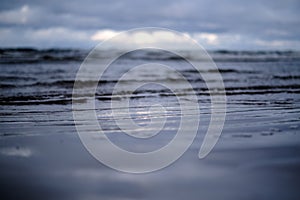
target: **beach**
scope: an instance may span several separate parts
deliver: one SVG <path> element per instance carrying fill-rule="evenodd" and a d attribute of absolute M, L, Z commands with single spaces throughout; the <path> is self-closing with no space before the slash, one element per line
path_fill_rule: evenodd
<path fill-rule="evenodd" d="M 129 151 L 138 152 L 152 151 L 166 145 L 174 136 L 180 124 L 180 112 L 177 99 L 169 90 L 154 83 L 160 81 L 173 85 L 181 96 L 188 98 L 190 94 L 176 78 L 159 70 L 146 69 L 135 76 L 135 79 L 122 81 L 123 90 L 114 96 L 111 91 L 122 74 L 133 66 L 156 62 L 171 66 L 191 83 L 197 95 L 200 108 L 200 124 L 195 140 L 182 157 L 168 167 L 151 173 L 139 174 L 124 173 L 111 169 L 92 157 L 83 145 L 77 133 L 72 112 L 72 92 L 77 71 L 89 51 L 77 49 L 49 49 L 41 50 L 29 49 L 1 49 L 0 70 L 0 128 L 0 188 L 2 199 L 213 199 L 299 199 L 300 169 L 300 67 L 300 53 L 296 51 L 208 51 L 223 78 L 227 100 L 226 119 L 222 133 L 216 145 L 206 158 L 198 159 L 198 153 L 211 118 L 210 96 L 204 80 L 184 59 L 165 53 L 149 51 L 137 51 L 124 56 L 112 64 L 99 84 L 95 96 L 97 118 L 108 138 L 116 144 Z M 130 99 L 130 111 L 135 122 L 143 126 L 151 120 L 146 111 L 154 104 L 162 104 L 166 109 L 167 121 L 163 129 L 158 135 L 147 140 L 132 138 L 121 131 L 116 125 L 114 119 L 122 119 L 122 109 L 119 109 L 116 116 L 112 116 L 110 105 L 111 101 L 117 101 L 129 95 Z M 132 95 L 127 89 L 140 82 L 152 82 L 139 88 Z M 195 62 L 204 62 L 187 49 L 184 54 Z M 88 80 L 81 83 L 84 90 L 94 84 Z M 203 69 L 202 74 L 213 74 L 217 72 Z M 161 118 L 162 114 L 158 112 L 155 117 Z M 104 52 L 101 56 L 108 55 L 112 52 Z"/>

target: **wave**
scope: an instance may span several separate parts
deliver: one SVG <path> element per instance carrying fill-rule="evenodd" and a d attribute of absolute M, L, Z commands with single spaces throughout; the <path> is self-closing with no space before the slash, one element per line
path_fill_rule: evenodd
<path fill-rule="evenodd" d="M 31 93 L 20 95 L 19 94 L 11 95 L 0 96 L 0 105 L 26 105 L 49 104 L 63 104 L 63 105 L 72 103 L 72 91 L 67 91 L 67 92 L 63 90 L 48 94 L 40 93 Z M 179 90 L 174 94 L 166 89 L 140 89 L 133 92 L 131 91 L 122 91 L 120 94 L 112 95 L 112 93 L 104 90 L 103 91 L 99 91 L 95 94 L 95 98 L 100 101 L 105 101 L 113 99 L 125 98 L 129 97 L 133 99 L 145 98 L 170 97 L 176 95 L 178 95 L 182 97 L 191 95 L 190 90 L 184 89 Z M 226 95 L 230 96 L 235 95 L 251 95 L 274 94 L 278 93 L 293 94 L 300 94 L 300 85 L 294 84 L 288 85 L 265 85 L 234 87 L 226 87 L 225 91 Z M 218 95 L 224 91 L 218 91 L 218 88 L 216 88 L 210 93 L 207 88 L 205 86 L 201 87 L 194 88 L 195 93 L 200 96 Z M 75 100 L 82 101 L 86 98 L 91 96 L 91 94 L 83 92 L 81 95 L 75 97 L 74 96 Z"/>
<path fill-rule="evenodd" d="M 86 57 L 88 52 L 86 50 L 70 49 L 44 49 L 40 50 L 31 48 L 7 48 L 3 49 L 4 48 L 0 49 L 0 64 L 21 64 L 45 62 L 59 62 L 78 61 L 82 61 Z"/>
<path fill-rule="evenodd" d="M 41 62 L 45 63 L 50 62 L 82 62 L 89 52 L 88 50 L 76 49 L 45 49 L 23 48 L 2 48 L 0 51 L 0 64 L 16 64 L 37 63 Z M 300 61 L 300 52 L 296 51 L 236 51 L 219 50 L 215 51 L 210 51 L 208 52 L 215 62 L 264 62 L 287 61 Z M 161 60 L 178 61 L 187 59 L 192 60 L 205 61 L 203 57 L 198 55 L 192 50 L 181 51 L 182 55 L 184 55 L 184 58 L 169 52 L 163 51 L 161 50 L 149 49 L 145 50 L 134 51 L 123 55 L 123 59 L 136 60 Z M 108 50 L 106 51 L 99 51 L 98 53 L 100 54 L 99 59 L 111 56 L 113 53 L 108 52 L 116 52 L 116 50 Z"/>

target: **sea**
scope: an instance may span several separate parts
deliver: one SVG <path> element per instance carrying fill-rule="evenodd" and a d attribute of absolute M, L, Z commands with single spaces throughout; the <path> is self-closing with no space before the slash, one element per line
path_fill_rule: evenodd
<path fill-rule="evenodd" d="M 199 108 L 199 125 L 196 136 L 191 145 L 181 157 L 170 165 L 156 171 L 138 174 L 122 172 L 111 168 L 94 158 L 82 143 L 75 125 L 72 105 L 74 101 L 73 89 L 77 73 L 91 50 L 68 49 L 2 48 L 0 52 L 0 187 L 2 199 L 65 199 L 82 200 L 105 199 L 109 200 L 120 199 L 189 199 L 193 200 L 206 199 L 250 199 L 300 199 L 300 51 L 207 51 L 219 70 L 195 70 L 185 58 L 205 66 L 205 61 L 191 50 L 183 50 L 184 58 L 166 51 L 149 49 L 134 51 L 123 55 L 111 63 L 99 81 L 94 97 L 96 117 L 104 133 L 114 144 L 127 151 L 139 153 L 154 151 L 165 146 L 175 137 L 182 118 L 178 97 L 189 100 L 191 92 L 176 75 L 166 72 L 164 67 L 151 68 L 151 63 L 158 63 L 172 68 L 181 75 L 192 85 Z M 226 116 L 222 132 L 215 146 L 205 158 L 199 159 L 198 154 L 211 119 L 211 94 L 202 75 L 213 75 L 217 73 L 221 74 L 225 88 L 226 100 Z M 115 121 L 125 121 L 124 108 L 120 107 L 113 114 L 111 106 L 112 101 L 129 100 L 130 117 L 140 128 L 131 132 L 140 137 L 133 137 L 125 133 Z M 148 124 L 167 120 L 155 136 L 147 137 L 155 125 L 147 129 Z M 145 65 L 142 69 L 120 82 L 120 78 L 134 66 Z M 88 79 L 80 81 L 83 91 L 89 90 L 96 82 Z M 118 50 L 110 50 L 99 52 L 99 60 L 107 58 Z M 163 113 L 158 109 L 152 116 L 149 112 L 156 104 L 164 107 Z M 120 85 L 119 90 L 112 92 L 118 81 Z M 174 90 L 157 83 L 165 83 Z M 208 82 L 214 83 L 214 78 Z"/>

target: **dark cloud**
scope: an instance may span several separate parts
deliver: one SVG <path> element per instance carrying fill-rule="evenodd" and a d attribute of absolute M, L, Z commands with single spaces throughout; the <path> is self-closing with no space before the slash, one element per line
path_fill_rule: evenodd
<path fill-rule="evenodd" d="M 295 48 L 299 49 L 300 33 L 300 13 L 299 15 L 300 2 L 296 0 L 288 0 L 284 1 L 280 0 L 263 0 L 243 1 L 235 0 L 223 1 L 211 0 L 199 1 L 195 0 L 187 1 L 173 1 L 169 0 L 163 1 L 156 0 L 150 1 L 140 1 L 136 0 L 122 1 L 103 1 L 91 0 L 81 1 L 77 0 L 71 1 L 61 1 L 55 0 L 51 1 L 33 0 L 29 1 L 7 0 L 3 0 L 0 4 L 0 29 L 2 36 L 0 45 L 23 45 L 21 37 L 19 43 L 14 42 L 11 34 L 9 34 L 10 38 L 3 38 L 5 31 L 12 33 L 18 30 L 21 34 L 25 35 L 31 32 L 48 29 L 57 29 L 62 28 L 72 32 L 91 34 L 101 29 L 124 30 L 140 27 L 149 26 L 155 26 L 167 28 L 192 34 L 204 33 L 215 34 L 220 38 L 227 38 L 231 41 L 235 38 L 240 38 L 240 41 L 236 40 L 231 42 L 231 44 L 226 41 L 218 43 L 216 48 L 261 48 L 265 47 L 268 48 L 275 48 L 274 44 L 281 44 L 277 48 Z M 23 37 L 23 43 L 29 43 L 30 38 Z M 32 45 L 39 45 L 38 40 Z M 85 40 L 81 37 L 83 43 Z M 60 41 L 58 44 L 63 45 Z"/>

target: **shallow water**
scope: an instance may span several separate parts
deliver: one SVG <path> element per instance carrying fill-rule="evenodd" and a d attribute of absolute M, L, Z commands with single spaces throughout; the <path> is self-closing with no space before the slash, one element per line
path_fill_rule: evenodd
<path fill-rule="evenodd" d="M 82 61 L 88 52 L 81 50 L 62 50 L 2 49 L 0 63 L 0 102 L 1 106 L 0 115 L 0 173 L 1 195 L 14 199 L 129 199 L 263 199 L 299 199 L 300 169 L 300 122 L 300 52 L 232 52 L 222 51 L 210 52 L 224 80 L 227 98 L 226 122 L 221 136 L 213 151 L 204 159 L 198 159 L 198 152 L 209 123 L 211 114 L 209 93 L 202 78 L 185 60 L 167 53 L 148 51 L 133 52 L 114 62 L 99 83 L 96 94 L 96 111 L 99 122 L 110 139 L 122 148 L 136 152 L 152 151 L 165 145 L 172 139 L 179 125 L 181 117 L 177 99 L 170 90 L 156 84 L 145 85 L 130 95 L 130 106 L 131 116 L 136 123 L 141 125 L 141 129 L 151 121 L 147 111 L 152 105 L 163 104 L 166 109 L 167 123 L 163 130 L 156 136 L 148 140 L 134 139 L 125 134 L 116 126 L 114 119 L 123 119 L 123 110 L 119 108 L 116 116 L 111 116 L 110 101 L 120 101 L 129 96 L 132 86 L 145 82 L 155 82 L 160 81 L 174 85 L 179 95 L 188 99 L 190 92 L 177 80 L 175 75 L 166 73 L 162 70 L 147 69 L 122 82 L 122 88 L 117 95 L 111 96 L 113 88 L 122 74 L 134 66 L 151 62 L 156 62 L 170 66 L 182 74 L 192 85 L 197 94 L 201 113 L 199 130 L 193 144 L 181 158 L 170 166 L 157 172 L 139 175 L 122 173 L 108 168 L 93 158 L 82 145 L 75 129 L 72 113 L 72 91 L 76 73 Z M 95 83 L 91 80 L 82 81 L 83 92 Z M 204 62 L 190 51 L 186 52 L 186 56 L 198 62 Z M 217 72 L 204 68 L 200 73 L 213 74 Z M 111 52 L 102 52 L 101 56 L 108 56 Z M 154 117 L 162 118 L 162 113 L 156 113 Z M 135 133 L 142 134 L 142 130 Z"/>

